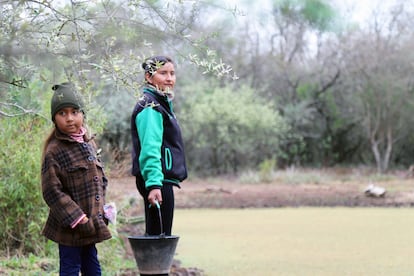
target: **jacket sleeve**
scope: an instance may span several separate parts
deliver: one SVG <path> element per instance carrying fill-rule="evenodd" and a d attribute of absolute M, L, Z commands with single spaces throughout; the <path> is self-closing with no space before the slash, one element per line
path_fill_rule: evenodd
<path fill-rule="evenodd" d="M 56 218 L 63 227 L 68 227 L 81 216 L 84 214 L 84 213 L 78 204 L 72 200 L 72 198 L 68 194 L 63 191 L 63 187 L 61 182 L 59 178 L 59 166 L 50 155 L 46 155 L 42 167 L 42 191 L 43 197 L 50 209 L 50 213 Z"/>
<path fill-rule="evenodd" d="M 161 156 L 161 150 L 163 135 L 163 121 L 162 114 L 151 107 L 147 107 L 139 113 L 135 120 L 138 132 L 139 139 L 141 146 L 141 150 L 138 161 L 145 184 L 146 188 L 148 189 L 155 186 L 161 187 L 164 176 L 162 171 Z"/>

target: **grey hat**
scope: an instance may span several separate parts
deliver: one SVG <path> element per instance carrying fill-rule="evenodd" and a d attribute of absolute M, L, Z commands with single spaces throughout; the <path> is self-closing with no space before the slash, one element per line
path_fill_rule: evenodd
<path fill-rule="evenodd" d="M 51 112 L 52 120 L 54 120 L 54 117 L 59 110 L 66 107 L 71 107 L 79 109 L 83 111 L 83 103 L 82 99 L 80 95 L 76 90 L 75 86 L 72 83 L 66 82 L 65 83 L 54 85 L 52 88 L 54 91 L 51 102 Z"/>

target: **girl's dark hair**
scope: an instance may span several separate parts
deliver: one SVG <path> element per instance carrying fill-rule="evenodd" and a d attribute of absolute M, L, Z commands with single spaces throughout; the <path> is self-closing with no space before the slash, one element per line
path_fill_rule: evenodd
<path fill-rule="evenodd" d="M 42 161 L 43 163 L 46 154 L 47 148 L 51 140 L 54 138 L 55 134 L 55 129 L 53 129 L 49 134 L 45 140 L 42 153 Z"/>
<path fill-rule="evenodd" d="M 155 72 L 162 66 L 169 62 L 174 64 L 173 60 L 169 57 L 160 55 L 162 56 L 154 56 L 146 59 L 142 64 L 142 68 L 144 69 L 146 75 L 148 73 L 152 75 Z"/>

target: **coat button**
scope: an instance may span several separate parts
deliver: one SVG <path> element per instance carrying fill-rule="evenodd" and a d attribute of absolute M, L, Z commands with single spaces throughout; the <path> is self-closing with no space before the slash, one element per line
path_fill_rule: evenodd
<path fill-rule="evenodd" d="M 99 213 L 98 216 L 100 218 L 102 218 L 103 217 L 101 213 Z"/>
<path fill-rule="evenodd" d="M 99 177 L 98 176 L 94 176 L 93 179 L 94 182 L 98 182 L 99 181 Z"/>
<path fill-rule="evenodd" d="M 95 157 L 91 155 L 89 157 L 88 155 L 88 160 L 91 161 L 95 160 Z"/>
<path fill-rule="evenodd" d="M 99 201 L 100 199 L 100 195 L 96 195 L 95 199 L 96 197 L 96 201 Z"/>
<path fill-rule="evenodd" d="M 82 147 L 87 148 L 88 146 L 88 144 L 86 143 L 82 143 Z"/>

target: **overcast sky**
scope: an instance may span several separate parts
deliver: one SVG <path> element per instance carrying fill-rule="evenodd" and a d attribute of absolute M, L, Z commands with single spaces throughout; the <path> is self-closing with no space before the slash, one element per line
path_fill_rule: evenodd
<path fill-rule="evenodd" d="M 354 21 L 361 23 L 366 22 L 366 20 L 374 9 L 379 5 L 382 9 L 386 9 L 396 2 L 395 0 L 332 0 L 326 2 L 332 3 L 340 8 L 340 14 L 349 18 Z M 237 7 L 246 14 L 246 17 L 253 17 L 257 18 L 257 15 L 261 13 L 270 11 L 273 0 L 257 0 L 253 1 L 249 0 L 224 0 L 223 2 L 227 7 L 232 8 Z"/>

